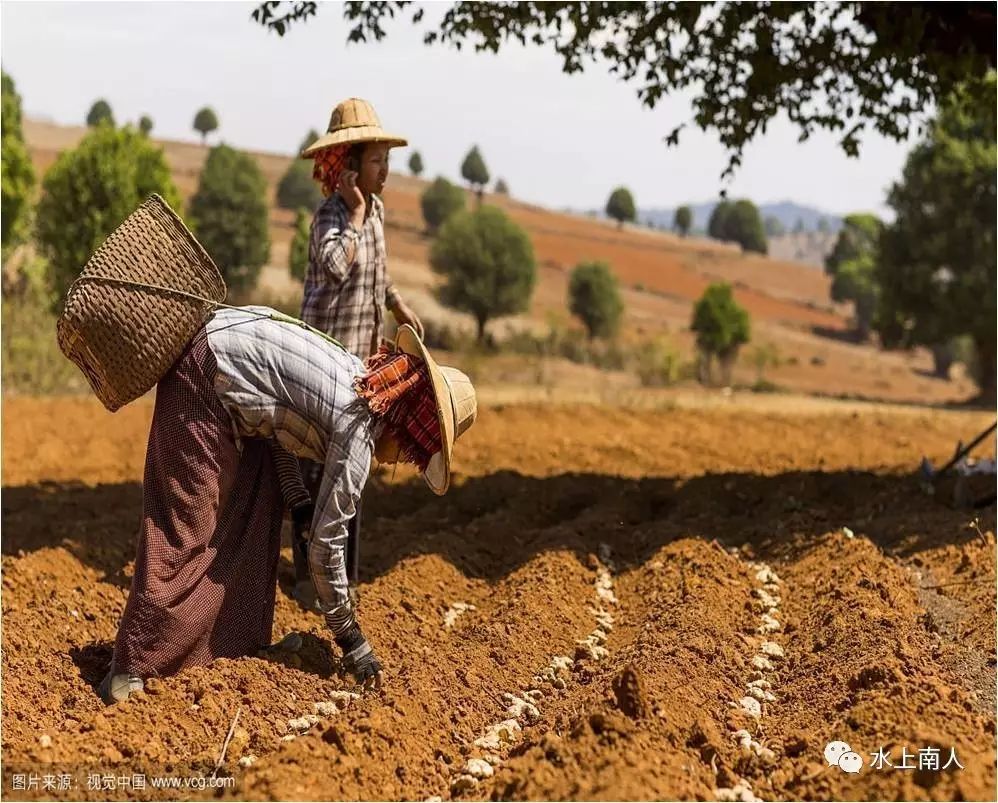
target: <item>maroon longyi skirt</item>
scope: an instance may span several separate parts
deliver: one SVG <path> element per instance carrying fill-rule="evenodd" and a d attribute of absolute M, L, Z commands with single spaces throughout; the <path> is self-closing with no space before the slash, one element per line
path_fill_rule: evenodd
<path fill-rule="evenodd" d="M 282 516 L 282 500 L 268 445 L 263 439 L 244 439 L 242 451 L 238 450 L 230 418 L 213 390 L 217 365 L 203 329 L 158 385 L 144 473 L 143 514 L 133 581 L 114 647 L 114 670 L 143 676 L 168 675 L 188 666 L 207 663 L 216 658 L 249 655 L 270 642 L 273 619 Z"/>

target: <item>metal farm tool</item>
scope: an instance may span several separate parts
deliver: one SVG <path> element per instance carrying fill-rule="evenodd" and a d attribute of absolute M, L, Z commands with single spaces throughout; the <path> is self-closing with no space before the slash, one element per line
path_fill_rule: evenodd
<path fill-rule="evenodd" d="M 928 495 L 935 495 L 939 480 L 955 470 L 959 477 L 955 497 L 962 497 L 959 486 L 960 480 L 973 474 L 995 474 L 995 461 L 981 461 L 974 465 L 967 465 L 966 458 L 973 450 L 998 429 L 998 421 L 981 433 L 965 446 L 959 441 L 953 457 L 941 468 L 935 469 L 929 459 L 924 457 L 921 462 L 919 472 L 922 488 Z M 995 502 L 996 496 L 994 491 L 972 502 L 972 507 L 985 507 Z"/>

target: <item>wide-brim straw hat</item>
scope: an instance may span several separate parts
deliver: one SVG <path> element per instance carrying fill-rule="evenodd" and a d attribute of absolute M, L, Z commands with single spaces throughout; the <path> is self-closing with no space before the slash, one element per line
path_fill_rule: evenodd
<path fill-rule="evenodd" d="M 409 142 L 404 138 L 389 134 L 383 129 L 373 107 L 368 101 L 358 98 L 351 98 L 337 105 L 332 112 L 327 132 L 302 151 L 301 158 L 311 158 L 316 153 L 327 148 L 365 142 L 374 142 L 385 143 L 392 147 L 406 146 Z"/>
<path fill-rule="evenodd" d="M 468 376 L 453 367 L 439 366 L 429 353 L 416 332 L 409 324 L 399 326 L 396 337 L 396 350 L 421 358 L 427 366 L 435 399 L 442 446 L 441 451 L 431 456 L 427 469 L 423 473 L 424 480 L 435 494 L 444 495 L 450 487 L 452 453 L 455 441 L 470 428 L 477 418 L 477 399 L 475 390 Z"/>

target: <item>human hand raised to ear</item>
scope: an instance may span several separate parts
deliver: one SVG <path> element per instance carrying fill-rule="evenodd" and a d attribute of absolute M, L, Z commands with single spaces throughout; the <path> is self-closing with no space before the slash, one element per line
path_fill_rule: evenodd
<path fill-rule="evenodd" d="M 380 688 L 383 678 L 383 668 L 366 638 L 362 634 L 359 626 L 355 623 L 347 632 L 335 638 L 337 644 L 343 652 L 342 667 L 353 676 L 356 682 L 367 689 Z"/>
<path fill-rule="evenodd" d="M 363 222 L 366 212 L 366 203 L 363 192 L 357 184 L 358 172 L 353 170 L 345 169 L 341 174 L 338 183 L 337 190 L 344 200 L 351 213 L 352 220 Z"/>

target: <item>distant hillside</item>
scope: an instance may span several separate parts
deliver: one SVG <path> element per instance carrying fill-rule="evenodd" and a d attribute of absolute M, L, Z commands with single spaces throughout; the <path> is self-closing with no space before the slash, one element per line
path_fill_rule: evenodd
<path fill-rule="evenodd" d="M 775 259 L 801 263 L 809 266 L 823 269 L 825 258 L 834 246 L 837 234 L 833 232 L 824 233 L 816 232 L 808 232 L 800 234 L 789 233 L 778 237 L 772 237 L 768 239 L 768 255 Z"/>
<path fill-rule="evenodd" d="M 809 232 L 818 232 L 819 220 L 823 219 L 827 222 L 829 231 L 837 231 L 841 226 L 841 218 L 818 209 L 788 201 L 760 205 L 760 212 L 763 218 L 772 217 L 776 218 L 788 233 L 794 231 L 800 221 L 803 225 L 803 230 Z M 643 224 L 649 222 L 659 228 L 664 227 L 671 229 L 674 220 L 675 208 L 670 209 L 638 209 L 638 222 Z M 705 231 L 711 214 L 718 202 L 714 201 L 690 205 L 693 215 L 693 229 Z"/>

